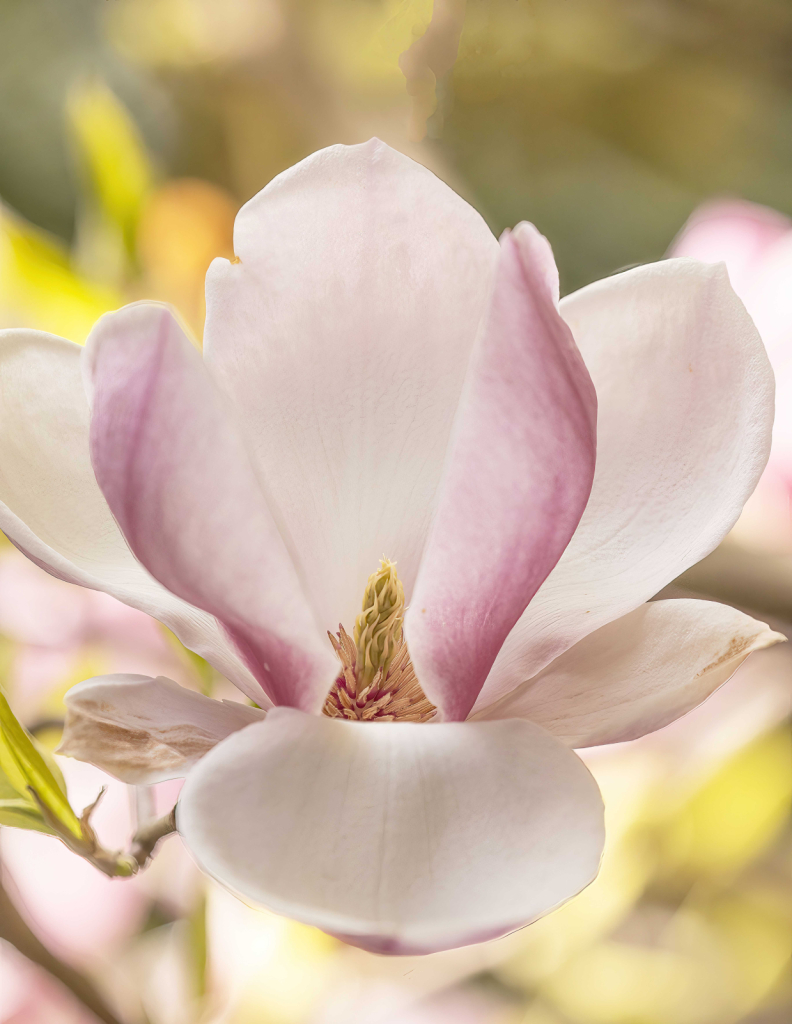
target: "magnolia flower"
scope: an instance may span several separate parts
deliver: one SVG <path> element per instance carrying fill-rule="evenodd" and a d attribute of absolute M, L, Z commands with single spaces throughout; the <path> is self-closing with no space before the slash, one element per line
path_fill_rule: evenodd
<path fill-rule="evenodd" d="M 722 268 L 676 259 L 622 273 L 558 301 L 558 279 L 549 243 L 527 223 L 496 241 L 479 215 L 429 171 L 376 141 L 321 151 L 275 179 L 236 217 L 234 261 L 215 260 L 207 276 L 207 320 L 203 360 L 166 307 L 141 302 L 101 318 L 84 349 L 39 332 L 14 330 L 0 338 L 2 528 L 31 559 L 67 581 L 102 590 L 159 618 L 259 706 L 213 701 L 162 678 L 115 676 L 88 680 L 71 691 L 64 750 L 134 783 L 187 774 L 178 810 L 178 829 L 202 868 L 243 898 L 320 927 L 372 951 L 424 952 L 480 941 L 519 928 L 574 895 L 596 875 L 603 843 L 602 799 L 574 747 L 624 740 L 663 726 L 705 699 L 751 651 L 780 639 L 766 626 L 726 606 L 694 600 L 645 602 L 718 543 L 734 522 L 764 467 L 770 442 L 773 382 L 761 341 Z"/>
<path fill-rule="evenodd" d="M 752 543 L 789 548 L 792 540 L 792 220 L 773 210 L 745 201 L 730 200 L 707 203 L 695 211 L 671 246 L 670 256 L 686 256 L 709 262 L 724 261 L 732 286 L 745 304 L 763 339 L 776 379 L 779 398 L 774 427 L 771 459 L 750 509 L 752 514 L 742 531 L 745 539 Z"/>

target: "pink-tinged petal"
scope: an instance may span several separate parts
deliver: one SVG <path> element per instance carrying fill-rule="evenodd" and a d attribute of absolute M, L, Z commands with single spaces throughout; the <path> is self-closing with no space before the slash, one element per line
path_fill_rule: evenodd
<path fill-rule="evenodd" d="M 207 365 L 232 402 L 272 507 L 301 564 L 301 574 L 322 628 L 336 630 L 340 620 L 349 627 L 358 613 L 366 581 L 384 555 L 396 562 L 409 599 L 431 520 L 453 420 L 472 347 L 484 314 L 499 245 L 478 213 L 426 169 L 374 139 L 366 145 L 325 149 L 277 177 L 242 209 L 236 220 L 235 249 L 239 262 L 214 261 L 207 276 L 207 318 L 204 343 Z"/>
<path fill-rule="evenodd" d="M 124 782 L 131 784 L 150 784 L 184 776 L 191 767 L 221 740 L 232 733 L 262 719 L 266 711 L 229 701 L 217 701 L 185 688 L 167 678 L 117 674 L 95 677 L 72 687 L 65 696 L 66 724 L 58 753 L 91 763 Z"/>
<path fill-rule="evenodd" d="M 698 600 L 681 599 L 650 602 L 585 637 L 539 673 L 477 716 L 481 720 L 524 716 L 571 746 L 580 747 L 631 740 L 664 727 L 694 708 L 723 684 L 752 652 L 785 640 L 783 634 L 729 606 Z"/>
<path fill-rule="evenodd" d="M 792 220 L 767 207 L 741 200 L 727 200 L 706 203 L 696 209 L 670 247 L 668 256 L 687 257 L 706 262 L 726 262 L 732 286 L 745 302 L 744 289 L 750 288 L 756 269 L 772 247 L 792 229 Z"/>
<path fill-rule="evenodd" d="M 485 331 L 473 356 L 437 513 L 404 626 L 415 670 L 428 697 L 448 719 L 463 719 L 471 709 L 504 640 L 568 544 L 588 500 L 594 474 L 596 447 L 596 393 L 572 335 L 556 308 L 555 266 L 548 243 L 531 225 L 523 224 L 502 240 L 502 253 Z"/>
<path fill-rule="evenodd" d="M 97 481 L 135 556 L 167 589 L 215 616 L 225 627 L 268 696 L 276 703 L 319 709 L 338 669 L 328 644 L 318 632 L 295 571 L 223 399 L 205 369 L 200 357 L 166 306 L 141 302 L 100 318 L 86 346 L 86 373 L 92 395 L 91 452 Z"/>
<path fill-rule="evenodd" d="M 320 927 L 366 949 L 391 953 L 425 952 L 467 944 L 509 932 L 541 916 L 582 889 L 597 873 L 603 841 L 602 803 L 596 785 L 578 757 L 534 724 L 518 720 L 483 723 L 351 723 L 280 708 L 270 711 L 266 720 L 228 738 L 212 750 L 188 775 L 177 810 L 178 829 L 201 867 L 232 891 L 274 911 Z"/>
<path fill-rule="evenodd" d="M 769 453 L 773 411 L 773 377 L 762 343 L 748 314 L 732 290 L 724 268 L 680 259 L 638 268 L 591 285 L 561 301 L 561 307 L 594 382 L 599 402 L 596 472 L 591 497 L 569 546 L 507 639 L 482 690 L 476 712 L 530 678 L 583 637 L 644 603 L 683 571 L 709 553 L 730 530 L 761 475 Z"/>
<path fill-rule="evenodd" d="M 81 347 L 43 332 L 14 329 L 0 332 L 0 528 L 29 559 L 61 580 L 106 593 L 161 620 L 191 649 L 200 654 L 246 693 L 264 695 L 214 618 L 165 591 L 134 559 L 111 514 L 95 480 L 89 453 L 89 413 L 81 377 Z"/>

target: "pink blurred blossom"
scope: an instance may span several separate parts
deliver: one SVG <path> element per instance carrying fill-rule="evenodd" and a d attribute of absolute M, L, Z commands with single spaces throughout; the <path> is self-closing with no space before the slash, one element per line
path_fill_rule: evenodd
<path fill-rule="evenodd" d="M 776 410 L 771 458 L 757 489 L 747 504 L 735 534 L 737 538 L 754 546 L 792 552 L 792 220 L 771 209 L 741 200 L 723 200 L 704 204 L 693 213 L 669 250 L 669 257 L 685 256 L 711 263 L 725 262 L 732 285 L 754 321 L 765 343 L 776 378 Z"/>
<path fill-rule="evenodd" d="M 0 990 L 2 997 L 0 1004 L 0 1024 L 96 1024 L 96 1018 L 70 995 L 68 991 L 44 971 L 26 959 L 8 944 L 0 942 Z"/>
<path fill-rule="evenodd" d="M 514 1019 L 514 1006 L 485 992 L 461 985 L 452 987 L 423 999 L 410 999 L 403 986 L 383 981 L 371 981 L 355 994 L 349 993 L 347 999 L 340 998 L 326 1002 L 310 1024 L 344 1024 L 353 1018 L 357 1024 L 506 1024 Z"/>
<path fill-rule="evenodd" d="M 14 698 L 15 712 L 25 720 L 42 713 L 42 704 L 54 687 L 73 681 L 87 657 L 91 657 L 93 671 L 97 659 L 108 672 L 144 672 L 156 675 L 164 673 L 188 686 L 192 684 L 189 668 L 180 658 L 157 621 L 103 593 L 65 583 L 44 572 L 12 547 L 0 553 L 0 631 L 17 644 L 8 682 Z"/>

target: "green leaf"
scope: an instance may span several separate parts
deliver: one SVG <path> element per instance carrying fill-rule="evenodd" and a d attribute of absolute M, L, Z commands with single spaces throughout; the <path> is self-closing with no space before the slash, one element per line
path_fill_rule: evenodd
<path fill-rule="evenodd" d="M 93 324 L 102 313 L 117 307 L 123 300 L 117 290 L 94 283 L 70 268 L 67 251 L 54 243 L 39 230 L 3 209 L 0 215 L 0 306 L 13 308 L 23 320 L 32 327 L 66 337 L 83 344 Z"/>
<path fill-rule="evenodd" d="M 40 809 L 29 791 L 20 794 L 11 784 L 0 767 L 0 826 L 18 827 L 54 835 L 53 831 L 45 821 Z M 52 755 L 32 738 L 38 749 L 65 790 L 62 774 Z"/>
<path fill-rule="evenodd" d="M 117 96 L 101 79 L 93 78 L 76 83 L 69 92 L 66 105 L 67 117 L 83 170 L 86 174 L 93 195 L 104 218 L 119 230 L 131 255 L 134 250 L 135 229 L 143 206 L 151 191 L 156 174 L 143 140 L 133 118 Z"/>
<path fill-rule="evenodd" d="M 27 829 L 50 834 L 54 834 L 43 818 L 38 808 L 33 804 L 26 801 L 20 797 L 15 799 L 0 799 L 0 826 L 6 826 Z"/>
<path fill-rule="evenodd" d="M 34 790 L 43 804 L 50 813 L 64 828 L 78 839 L 82 838 L 83 832 L 80 821 L 69 804 L 63 777 L 52 757 L 41 748 L 16 719 L 4 695 L 0 690 L 0 772 L 4 778 L 3 788 L 5 796 L 9 789 L 13 794 L 6 797 L 14 806 L 8 809 L 8 814 L 14 818 L 22 813 L 16 802 L 21 801 L 34 809 L 43 824 L 44 820 L 30 790 Z M 20 827 L 35 827 L 28 824 Z M 50 831 L 46 824 L 43 830 Z"/>
<path fill-rule="evenodd" d="M 215 672 L 211 665 L 203 658 L 182 644 L 180 640 L 165 626 L 160 624 L 161 630 L 170 644 L 187 663 L 196 676 L 202 693 L 206 696 L 212 696 Z"/>

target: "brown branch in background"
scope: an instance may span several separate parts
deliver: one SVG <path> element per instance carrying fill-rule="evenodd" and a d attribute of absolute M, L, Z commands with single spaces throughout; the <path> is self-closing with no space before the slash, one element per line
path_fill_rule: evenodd
<path fill-rule="evenodd" d="M 745 549 L 734 543 L 725 543 L 675 580 L 673 586 L 705 595 L 787 625 L 792 624 L 792 557 L 770 553 L 765 554 Z"/>
<path fill-rule="evenodd" d="M 26 958 L 39 966 L 66 987 L 79 1002 L 104 1024 L 125 1024 L 106 1003 L 103 997 L 88 978 L 72 967 L 59 959 L 47 949 L 32 931 L 16 907 L 2 883 L 2 871 L 0 868 L 0 937 L 8 942 Z"/>
<path fill-rule="evenodd" d="M 431 21 L 425 33 L 410 46 L 400 57 L 399 64 L 407 83 L 407 91 L 412 99 L 410 137 L 417 142 L 426 136 L 427 122 L 437 108 L 437 85 L 452 69 L 456 61 L 466 13 L 466 0 L 435 0 Z"/>

